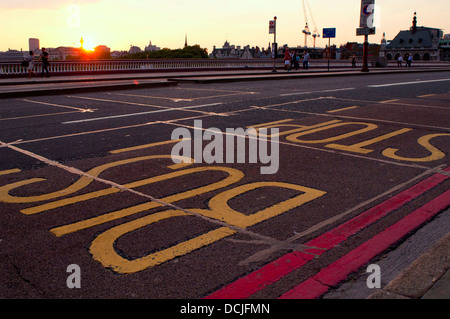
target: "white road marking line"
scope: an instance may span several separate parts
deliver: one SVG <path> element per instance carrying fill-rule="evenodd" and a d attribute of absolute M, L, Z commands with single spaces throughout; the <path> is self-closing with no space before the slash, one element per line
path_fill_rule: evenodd
<path fill-rule="evenodd" d="M 188 99 L 182 98 L 173 98 L 156 96 L 142 95 L 135 94 L 113 93 L 106 93 L 110 95 L 127 96 L 144 98 L 157 99 L 162 99 L 169 100 L 176 103 L 181 102 L 192 102 L 197 100 L 206 99 L 211 99 L 221 97 L 250 94 L 256 94 L 258 93 L 250 92 L 241 92 L 237 93 L 231 93 L 219 95 L 207 96 L 192 98 Z"/>
<path fill-rule="evenodd" d="M 164 97 L 154 96 L 150 96 L 134 94 L 116 93 L 109 93 L 109 92 L 105 94 L 112 95 L 124 96 L 137 97 L 148 98 L 159 99 L 163 99 L 170 100 L 175 103 L 187 101 L 185 102 L 191 102 L 192 100 L 192 99 L 174 98 Z"/>
<path fill-rule="evenodd" d="M 95 134 L 107 132 L 121 130 L 136 128 L 158 124 L 165 124 L 180 121 L 200 119 L 201 118 L 207 117 L 207 115 L 200 115 L 196 116 L 184 118 L 182 118 L 166 121 L 157 121 L 140 124 L 126 126 L 116 127 L 108 129 L 89 131 L 58 136 L 54 136 L 43 138 L 31 140 L 24 140 L 18 141 L 14 144 L 23 144 L 32 143 L 51 140 L 81 136 L 86 135 Z"/>
<path fill-rule="evenodd" d="M 79 96 L 67 96 L 70 98 L 75 98 L 93 100 L 99 101 L 103 102 L 116 103 L 131 105 L 144 106 L 148 107 L 148 106 L 162 109 L 171 110 L 181 110 L 179 111 L 192 109 L 193 108 L 202 107 L 204 106 L 185 107 L 176 108 L 165 106 L 160 106 L 156 105 L 139 103 L 131 102 L 116 100 L 111 100 L 96 98 L 85 97 Z M 226 116 L 226 115 L 216 113 L 193 110 L 192 112 L 211 115 Z M 218 103 L 214 104 L 212 104 L 204 105 L 206 106 L 222 104 L 223 103 Z"/>
<path fill-rule="evenodd" d="M 5 118 L 0 118 L 0 122 L 1 121 L 18 120 L 25 119 L 41 117 L 55 116 L 60 115 L 70 114 L 79 113 L 79 111 L 69 111 L 67 112 L 61 112 L 55 113 L 41 114 L 26 116 L 17 117 Z"/>
<path fill-rule="evenodd" d="M 50 103 L 45 102 L 35 101 L 27 99 L 23 99 L 21 100 L 27 102 L 32 103 L 46 105 L 60 107 L 64 108 L 73 109 L 77 110 L 83 113 L 91 113 L 95 111 L 92 109 L 86 109 L 69 106 L 62 105 Z"/>
<path fill-rule="evenodd" d="M 318 93 L 334 92 L 345 91 L 354 90 L 357 88 L 344 88 L 340 89 L 334 89 L 318 91 L 310 91 L 293 93 L 283 94 L 279 95 L 284 97 L 287 96 L 300 95 Z"/>
<path fill-rule="evenodd" d="M 212 89 L 206 89 L 187 87 L 176 87 L 177 90 L 188 90 L 193 91 L 191 90 L 200 91 L 208 91 L 219 92 L 236 93 L 240 93 L 245 94 L 243 93 L 250 94 L 259 94 L 258 92 L 248 91 L 238 91 L 230 90 Z"/>
<path fill-rule="evenodd" d="M 165 107 L 155 105 L 138 103 L 122 101 L 115 100 L 111 100 L 96 98 L 87 97 L 79 96 L 68 96 L 69 98 L 73 98 L 91 100 L 104 102 L 117 103 L 132 105 L 142 106 L 151 107 L 163 108 Z"/>
<path fill-rule="evenodd" d="M 450 81 L 450 79 L 439 79 L 437 80 L 428 80 L 422 81 L 406 82 L 392 83 L 388 84 L 374 85 L 369 85 L 366 87 L 373 88 L 378 88 L 394 86 L 410 85 L 428 83 L 441 82 Z"/>
<path fill-rule="evenodd" d="M 168 108 L 160 110 L 144 112 L 135 113 L 127 114 L 112 116 L 105 117 L 95 118 L 65 122 L 61 123 L 65 125 L 69 124 L 73 124 L 86 122 L 99 121 L 104 120 L 121 118 L 128 117 L 144 115 L 159 113 L 169 112 L 174 111 L 182 111 L 186 109 L 192 109 L 220 105 L 224 103 L 213 103 L 211 104 L 202 105 L 180 108 Z M 214 113 L 209 113 L 207 114 L 214 115 L 218 115 L 220 114 Z"/>

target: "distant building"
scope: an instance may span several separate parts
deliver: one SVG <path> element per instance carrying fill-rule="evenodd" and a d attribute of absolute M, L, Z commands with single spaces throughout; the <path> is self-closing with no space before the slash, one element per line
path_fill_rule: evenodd
<path fill-rule="evenodd" d="M 59 47 L 57 48 L 46 48 L 47 53 L 48 52 L 49 56 L 49 60 L 65 60 L 69 58 L 75 59 L 79 57 L 80 57 L 82 48 L 68 47 Z"/>
<path fill-rule="evenodd" d="M 244 49 L 244 51 L 240 57 L 240 59 L 247 59 L 245 60 L 253 59 L 254 57 L 252 53 L 251 51 L 250 53 L 250 47 L 248 46 L 247 45 Z"/>
<path fill-rule="evenodd" d="M 224 59 L 222 58 L 239 58 L 243 51 L 241 51 L 241 47 L 239 46 L 229 45 L 231 44 L 227 41 L 226 40 L 222 48 L 216 48 L 216 46 L 213 47 L 213 50 L 209 57 Z"/>
<path fill-rule="evenodd" d="M 59 47 L 55 49 L 54 50 L 55 59 L 62 60 L 66 60 L 68 56 L 69 57 L 79 57 L 81 54 L 81 50 L 80 48 L 70 47 Z M 57 57 L 55 56 L 60 55 Z"/>
<path fill-rule="evenodd" d="M 225 59 L 240 59 L 271 58 L 271 53 L 270 46 L 267 50 L 263 49 L 262 51 L 259 47 L 252 47 L 252 48 L 248 45 L 244 47 L 232 45 L 226 40 L 222 48 L 213 47 L 213 50 L 209 56 L 212 58 Z"/>
<path fill-rule="evenodd" d="M 345 45 L 341 45 L 340 48 L 340 59 L 342 60 L 346 60 L 351 59 L 354 55 L 359 59 L 363 59 L 364 49 L 364 44 L 362 43 L 353 42 L 349 42 Z M 374 44 L 370 43 L 369 46 L 369 57 L 375 57 L 375 58 L 381 55 L 380 52 L 383 46 L 378 44 Z M 324 52 L 324 57 L 326 57 L 326 52 Z M 332 54 L 333 57 L 333 52 Z M 333 47 L 332 50 L 333 51 Z"/>
<path fill-rule="evenodd" d="M 94 51 L 96 53 L 111 53 L 111 49 L 108 47 L 104 45 L 100 45 L 96 47 L 95 46 Z"/>
<path fill-rule="evenodd" d="M 108 47 L 104 45 L 100 45 L 94 48 L 94 53 L 97 59 L 107 59 L 111 58 L 111 49 Z"/>
<path fill-rule="evenodd" d="M 148 47 L 147 45 L 145 48 L 145 51 L 148 52 L 160 51 L 161 49 L 161 48 L 154 45 L 153 46 L 151 40 Z"/>
<path fill-rule="evenodd" d="M 33 51 L 36 54 L 40 54 L 40 44 L 39 39 L 34 38 L 30 38 L 29 41 L 29 51 Z"/>
<path fill-rule="evenodd" d="M 443 37 L 443 33 L 441 29 L 435 28 L 421 27 L 417 26 L 417 15 L 415 12 L 412 27 L 408 30 L 402 31 L 388 44 L 386 43 L 382 50 L 381 56 L 385 56 L 387 60 L 397 60 L 399 56 L 405 58 L 407 54 L 412 55 L 414 60 L 435 61 L 440 60 L 440 41 Z"/>
<path fill-rule="evenodd" d="M 114 58 L 119 58 L 123 57 L 123 56 L 128 54 L 128 51 L 118 51 L 116 50 L 111 52 L 111 57 Z"/>
<path fill-rule="evenodd" d="M 448 35 L 445 35 L 443 40 L 441 40 L 439 45 L 440 49 L 440 60 L 443 61 L 450 61 L 450 34 L 446 34 Z"/>
<path fill-rule="evenodd" d="M 46 48 L 46 50 L 49 55 L 49 60 L 61 60 L 60 53 L 55 49 L 57 48 Z"/>
<path fill-rule="evenodd" d="M 136 46 L 131 46 L 129 52 L 130 54 L 142 52 L 141 48 Z"/>
<path fill-rule="evenodd" d="M 0 52 L 0 61 L 20 61 L 29 54 L 27 52 L 9 49 L 8 51 L 4 52 Z"/>

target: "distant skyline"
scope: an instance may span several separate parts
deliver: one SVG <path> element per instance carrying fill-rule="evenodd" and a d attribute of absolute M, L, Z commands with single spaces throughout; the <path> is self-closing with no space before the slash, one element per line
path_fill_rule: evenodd
<path fill-rule="evenodd" d="M 91 49 L 98 45 L 106 45 L 113 50 L 129 50 L 131 45 L 138 46 L 143 49 L 151 42 L 158 47 L 176 49 L 184 46 L 185 37 L 187 33 L 189 46 L 197 44 L 211 52 L 214 45 L 221 47 L 226 40 L 235 45 L 267 47 L 274 37 L 268 33 L 269 21 L 276 15 L 278 19 L 277 38 L 279 45 L 301 46 L 305 43 L 302 31 L 305 25 L 302 1 L 234 0 L 190 0 L 189 2 L 178 0 L 155 1 L 129 0 L 44 0 L 40 1 L 20 0 L 0 0 L 0 51 L 28 49 L 28 38 L 39 38 L 41 47 L 80 46 L 80 39 L 84 38 L 85 48 Z M 399 31 L 407 29 L 411 26 L 414 12 L 418 12 L 418 25 L 444 29 L 444 33 L 450 33 L 449 5 L 447 0 L 435 0 L 431 3 L 418 0 L 398 1 L 376 0 L 377 35 L 370 37 L 370 43 L 380 43 L 384 31 L 388 40 L 393 39 Z M 332 40 L 332 44 L 340 45 L 352 41 L 362 42 L 364 38 L 356 36 L 356 28 L 359 27 L 360 0 L 309 0 L 313 17 L 321 34 L 323 28 L 337 27 L 337 38 Z M 323 47 L 327 44 L 327 40 L 321 38 L 316 40 L 316 46 Z M 309 28 L 314 30 L 314 24 L 309 15 Z M 312 46 L 312 38 L 307 45 Z"/>

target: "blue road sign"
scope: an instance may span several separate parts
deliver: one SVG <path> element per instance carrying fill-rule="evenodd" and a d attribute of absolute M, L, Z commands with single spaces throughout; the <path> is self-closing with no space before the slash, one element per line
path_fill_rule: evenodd
<path fill-rule="evenodd" d="M 336 36 L 336 28 L 324 28 L 323 31 L 323 38 L 335 38 Z"/>

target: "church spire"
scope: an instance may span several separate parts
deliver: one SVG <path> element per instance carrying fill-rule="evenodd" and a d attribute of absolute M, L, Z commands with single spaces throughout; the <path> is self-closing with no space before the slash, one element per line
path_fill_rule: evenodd
<path fill-rule="evenodd" d="M 417 31 L 417 12 L 415 12 L 414 15 L 412 28 L 411 29 L 413 33 Z"/>
<path fill-rule="evenodd" d="M 188 46 L 187 33 L 186 35 L 185 33 L 185 47 L 189 47 Z"/>

